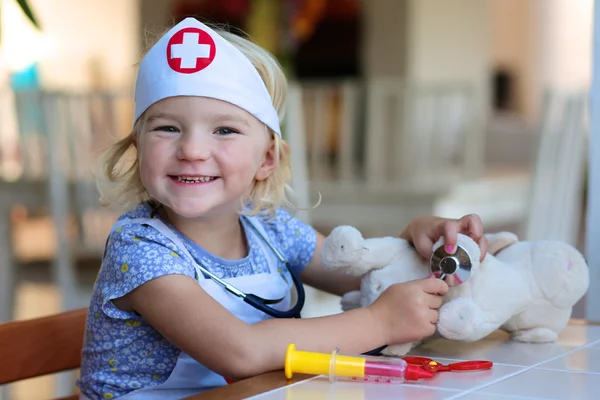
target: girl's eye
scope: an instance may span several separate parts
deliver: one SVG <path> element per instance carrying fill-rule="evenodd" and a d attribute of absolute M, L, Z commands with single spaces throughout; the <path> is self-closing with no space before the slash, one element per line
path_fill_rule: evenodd
<path fill-rule="evenodd" d="M 223 136 L 237 133 L 239 132 L 231 128 L 223 127 L 224 128 L 220 128 L 214 133 L 216 133 Z"/>
<path fill-rule="evenodd" d="M 153 129 L 155 131 L 161 131 L 165 132 L 174 133 L 179 131 L 176 127 L 172 126 L 160 126 Z"/>

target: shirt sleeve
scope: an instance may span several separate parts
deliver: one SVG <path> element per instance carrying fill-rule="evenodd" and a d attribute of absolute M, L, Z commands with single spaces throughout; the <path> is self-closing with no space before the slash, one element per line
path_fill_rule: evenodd
<path fill-rule="evenodd" d="M 169 240 L 152 227 L 146 225 L 134 224 L 117 229 L 110 235 L 101 270 L 98 277 L 97 288 L 102 299 L 102 309 L 105 314 L 111 317 L 121 319 L 128 319 L 140 317 L 136 314 L 118 309 L 111 300 L 122 297 L 144 283 L 161 276 L 177 274 L 195 277 L 195 270 L 191 262 L 181 257 L 178 252 L 178 248 Z"/>
<path fill-rule="evenodd" d="M 272 241 L 277 244 L 283 253 L 291 268 L 298 274 L 304 269 L 311 260 L 314 254 L 316 246 L 316 232 L 314 228 L 308 224 L 293 216 L 287 211 L 281 208 L 276 211 L 275 218 L 265 223 L 266 229 L 270 236 Z"/>

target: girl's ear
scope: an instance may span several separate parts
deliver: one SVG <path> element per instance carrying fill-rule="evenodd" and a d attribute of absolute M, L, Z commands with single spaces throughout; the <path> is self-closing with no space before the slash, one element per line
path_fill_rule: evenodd
<path fill-rule="evenodd" d="M 275 140 L 271 139 L 268 147 L 265 154 L 264 159 L 262 164 L 255 175 L 255 180 L 264 180 L 268 178 L 273 174 L 276 169 L 278 165 L 280 160 L 277 160 L 277 154 L 275 146 Z M 287 144 L 284 143 L 283 151 L 288 152 Z M 282 155 L 280 153 L 279 158 L 281 159 Z"/>

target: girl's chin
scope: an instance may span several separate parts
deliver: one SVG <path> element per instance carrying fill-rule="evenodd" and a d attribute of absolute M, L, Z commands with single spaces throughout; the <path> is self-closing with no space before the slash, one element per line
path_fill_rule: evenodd
<path fill-rule="evenodd" d="M 219 207 L 217 208 L 209 206 L 205 204 L 199 204 L 197 201 L 190 204 L 166 205 L 165 206 L 168 210 L 168 214 L 171 219 L 176 218 L 180 218 L 192 220 L 193 219 L 207 219 L 218 218 L 226 216 L 230 216 L 233 218 L 238 218 L 241 208 L 234 209 L 233 207 Z"/>

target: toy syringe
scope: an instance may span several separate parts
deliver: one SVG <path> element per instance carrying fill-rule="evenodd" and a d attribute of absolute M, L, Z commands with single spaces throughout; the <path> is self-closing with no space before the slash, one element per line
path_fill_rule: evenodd
<path fill-rule="evenodd" d="M 331 354 L 302 351 L 296 350 L 295 345 L 291 343 L 287 348 L 285 364 L 285 375 L 287 379 L 291 379 L 294 373 L 317 375 L 327 375 L 330 381 L 343 380 L 383 383 L 401 383 L 407 380 L 417 380 L 423 378 L 433 378 L 433 373 L 415 365 L 410 365 L 400 358 L 365 356 L 358 356 L 338 355 L 339 349 L 335 349 Z"/>

